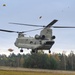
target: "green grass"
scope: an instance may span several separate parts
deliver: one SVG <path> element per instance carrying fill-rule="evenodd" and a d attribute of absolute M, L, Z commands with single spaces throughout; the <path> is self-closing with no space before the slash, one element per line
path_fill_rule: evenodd
<path fill-rule="evenodd" d="M 75 73 L 68 73 L 67 72 L 65 73 L 60 72 L 62 71 L 58 72 L 34 72 L 22 71 L 17 71 L 5 70 L 0 70 L 0 75 L 75 75 Z"/>

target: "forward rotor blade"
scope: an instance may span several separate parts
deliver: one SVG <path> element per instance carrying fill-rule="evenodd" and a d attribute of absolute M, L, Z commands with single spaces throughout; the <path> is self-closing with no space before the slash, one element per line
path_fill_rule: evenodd
<path fill-rule="evenodd" d="M 46 26 L 39 25 L 27 24 L 19 23 L 15 23 L 11 22 L 8 24 L 14 24 L 18 25 L 29 26 L 40 27 L 44 27 Z"/>
<path fill-rule="evenodd" d="M 29 32 L 36 31 L 44 28 L 39 28 L 37 29 L 30 30 L 26 31 L 23 31 L 24 33 Z"/>
<path fill-rule="evenodd" d="M 4 32 L 15 33 L 24 33 L 28 32 L 35 31 L 42 29 L 43 28 L 37 28 L 39 29 L 35 29 L 26 31 L 18 32 L 20 31 L 14 31 L 2 29 L 0 29 L 0 31 Z"/>
<path fill-rule="evenodd" d="M 51 26 L 54 28 L 75 28 L 74 26 Z"/>
<path fill-rule="evenodd" d="M 13 31 L 9 30 L 0 29 L 0 31 L 6 32 L 15 33 L 19 33 L 17 31 Z"/>

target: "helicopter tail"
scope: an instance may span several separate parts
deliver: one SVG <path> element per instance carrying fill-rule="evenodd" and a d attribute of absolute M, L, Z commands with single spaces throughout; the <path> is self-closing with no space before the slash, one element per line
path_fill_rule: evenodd
<path fill-rule="evenodd" d="M 58 20 L 54 20 L 51 22 L 41 31 L 40 36 L 44 37 L 44 39 L 47 39 L 52 40 L 52 29 L 50 29 L 51 26 L 55 24 Z"/>

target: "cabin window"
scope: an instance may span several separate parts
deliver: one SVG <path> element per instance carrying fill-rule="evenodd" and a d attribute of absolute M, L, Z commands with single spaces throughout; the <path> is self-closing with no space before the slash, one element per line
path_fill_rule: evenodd
<path fill-rule="evenodd" d="M 41 45 L 42 43 L 42 41 L 38 41 L 40 42 Z"/>
<path fill-rule="evenodd" d="M 30 41 L 30 45 L 31 44 L 34 42 Z"/>
<path fill-rule="evenodd" d="M 28 39 L 25 40 L 28 41 Z"/>
<path fill-rule="evenodd" d="M 33 43 L 36 44 L 36 43 L 37 42 Z"/>

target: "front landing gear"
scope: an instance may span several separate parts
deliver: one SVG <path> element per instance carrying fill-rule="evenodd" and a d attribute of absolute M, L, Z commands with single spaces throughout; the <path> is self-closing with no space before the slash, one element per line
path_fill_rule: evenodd
<path fill-rule="evenodd" d="M 23 52 L 23 49 L 21 49 L 20 52 Z"/>
<path fill-rule="evenodd" d="M 32 54 L 37 53 L 38 53 L 38 50 L 36 50 L 32 49 L 31 53 L 34 53 Z"/>

